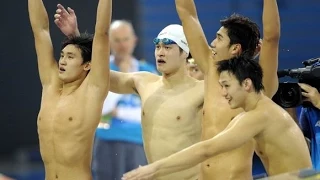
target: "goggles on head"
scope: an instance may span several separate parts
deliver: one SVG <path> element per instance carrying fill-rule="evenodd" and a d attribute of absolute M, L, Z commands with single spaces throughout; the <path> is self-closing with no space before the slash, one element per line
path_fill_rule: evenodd
<path fill-rule="evenodd" d="M 154 44 L 157 45 L 161 42 L 165 45 L 177 44 L 175 42 L 170 39 L 166 38 L 161 39 L 157 38 L 156 37 L 153 41 Z"/>

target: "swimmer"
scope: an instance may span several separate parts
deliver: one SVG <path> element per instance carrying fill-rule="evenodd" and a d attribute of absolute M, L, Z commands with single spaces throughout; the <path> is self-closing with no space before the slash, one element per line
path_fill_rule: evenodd
<path fill-rule="evenodd" d="M 47 13 L 42 0 L 28 0 L 28 7 L 29 15 L 34 37 L 37 56 L 40 79 L 42 86 L 42 100 L 37 122 L 41 155 L 44 163 L 46 180 L 88 180 L 92 179 L 91 170 L 91 162 L 93 141 L 95 130 L 99 123 L 103 104 L 109 90 L 109 61 L 107 61 L 110 53 L 109 46 L 109 34 L 108 34 L 111 18 L 112 0 L 100 0 L 97 9 L 97 16 L 94 36 L 87 34 L 82 34 L 78 37 L 71 37 L 62 43 L 60 58 L 57 64 L 54 57 L 54 53 L 49 30 L 49 21 Z"/>
<path fill-rule="evenodd" d="M 189 54 L 189 48 L 181 25 L 171 24 L 164 28 L 153 41 L 155 49 L 154 52 L 157 69 L 162 75 L 160 76 L 147 72 L 139 72 L 129 73 L 110 71 L 110 91 L 120 94 L 136 94 L 140 96 L 142 108 L 142 115 L 141 122 L 142 126 L 144 147 L 148 163 L 151 163 L 161 159 L 192 145 L 200 141 L 201 131 L 201 116 L 204 98 L 204 83 L 189 76 L 186 66 L 187 58 Z M 69 12 L 62 7 L 58 5 L 57 14 L 65 24 L 58 26 L 66 36 L 70 35 L 77 35 L 78 28 L 69 25 L 77 24 L 74 12 Z M 170 180 L 174 179 L 193 180 L 198 179 L 199 171 L 199 166 L 195 166 L 183 171 L 164 176 L 156 180 Z"/>

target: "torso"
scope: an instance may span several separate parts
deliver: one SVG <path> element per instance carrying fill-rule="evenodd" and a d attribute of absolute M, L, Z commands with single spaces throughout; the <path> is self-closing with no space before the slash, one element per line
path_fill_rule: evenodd
<path fill-rule="evenodd" d="M 100 92 L 96 88 L 88 87 L 86 79 L 77 90 L 66 96 L 62 96 L 58 86 L 56 87 L 52 86 L 43 89 L 41 107 L 38 117 L 38 130 L 41 154 L 45 166 L 46 180 L 55 180 L 59 179 L 66 180 L 88 180 L 92 179 L 90 166 L 91 164 L 92 148 L 94 133 L 97 126 L 100 120 L 101 112 L 105 94 L 104 92 Z"/>
<path fill-rule="evenodd" d="M 161 77 L 154 77 L 152 82 L 142 82 L 137 88 L 142 100 L 142 122 L 144 145 L 147 158 L 149 163 L 151 163 L 166 157 L 194 144 L 200 141 L 201 129 L 201 116 L 203 104 L 203 82 L 197 81 L 191 78 L 186 82 L 171 88 L 165 88 L 161 79 Z M 199 166 L 196 166 L 187 170 L 175 173 L 159 178 L 159 180 L 170 180 L 174 179 L 185 180 L 194 180 L 198 179 L 199 171 Z"/>
<path fill-rule="evenodd" d="M 267 129 L 257 136 L 255 138 L 257 144 L 256 147 L 256 152 L 262 161 L 269 175 L 275 175 L 283 173 L 295 171 L 311 167 L 311 163 L 309 151 L 303 135 L 299 127 L 290 116 L 281 108 L 273 104 L 270 99 L 266 99 L 259 108 L 256 108 L 263 117 L 263 120 L 267 122 Z M 268 112 L 272 111 L 272 114 L 268 113 Z"/>
<path fill-rule="evenodd" d="M 232 120 L 235 117 L 243 111 L 242 109 L 230 109 L 229 105 L 225 99 L 222 95 L 220 91 L 221 88 L 218 82 L 219 77 L 216 71 L 216 67 L 211 63 L 208 74 L 205 78 L 205 100 L 203 110 L 202 135 L 202 140 L 206 140 L 213 137 L 225 129 Z M 229 180 L 245 180 L 252 179 L 252 160 L 254 149 L 254 145 L 253 141 L 250 141 L 238 148 L 233 150 L 208 159 L 201 164 L 201 178 L 204 180 L 218 179 Z"/>

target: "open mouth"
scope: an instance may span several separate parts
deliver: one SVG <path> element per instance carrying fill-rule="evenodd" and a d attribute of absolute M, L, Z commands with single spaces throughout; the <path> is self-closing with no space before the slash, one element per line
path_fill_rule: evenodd
<path fill-rule="evenodd" d="M 160 59 L 159 60 L 158 58 L 157 63 L 162 64 L 166 63 L 164 60 Z"/>
<path fill-rule="evenodd" d="M 59 67 L 59 71 L 62 72 L 66 71 L 65 70 L 63 67 Z"/>
<path fill-rule="evenodd" d="M 229 104 L 232 99 L 230 98 L 227 98 L 226 99 L 228 102 Z"/>

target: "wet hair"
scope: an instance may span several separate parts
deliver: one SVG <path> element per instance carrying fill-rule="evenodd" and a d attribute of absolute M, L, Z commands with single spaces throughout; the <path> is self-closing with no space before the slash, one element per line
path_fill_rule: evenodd
<path fill-rule="evenodd" d="M 248 18 L 240 15 L 238 14 L 232 14 L 231 16 L 226 18 L 227 19 L 220 20 L 220 25 L 227 29 L 227 33 L 229 38 L 230 38 L 230 46 L 234 44 L 240 44 L 242 49 L 242 54 L 244 54 L 248 55 L 248 57 L 252 58 L 255 52 L 255 51 L 260 39 L 260 34 L 258 25 L 252 21 Z"/>
<path fill-rule="evenodd" d="M 87 62 L 91 61 L 92 51 L 93 39 L 93 35 L 88 33 L 83 33 L 78 36 L 68 37 L 62 42 L 61 49 L 61 50 L 65 48 L 68 45 L 74 45 L 78 48 L 80 49 L 82 58 L 83 58 L 83 64 Z"/>
<path fill-rule="evenodd" d="M 241 85 L 244 80 L 248 78 L 251 79 L 252 82 L 256 92 L 259 93 L 262 89 L 263 91 L 264 87 L 262 83 L 263 72 L 261 66 L 256 61 L 251 59 L 246 56 L 242 56 L 232 58 L 227 60 L 223 60 L 216 63 L 217 65 L 217 70 L 219 74 L 225 71 L 235 76 L 239 83 Z"/>

